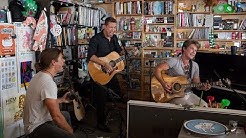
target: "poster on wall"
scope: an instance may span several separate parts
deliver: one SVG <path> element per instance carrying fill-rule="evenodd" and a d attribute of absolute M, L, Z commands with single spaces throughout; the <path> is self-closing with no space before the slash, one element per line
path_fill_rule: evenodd
<path fill-rule="evenodd" d="M 0 23 L 0 56 L 11 55 L 15 55 L 15 41 L 13 37 L 14 35 L 14 25 L 8 24 Z"/>
<path fill-rule="evenodd" d="M 34 68 L 35 58 L 35 52 L 31 50 L 32 47 L 34 42 L 33 39 L 33 35 L 34 31 L 33 30 L 30 26 L 26 26 L 21 23 L 14 23 L 15 27 L 16 35 L 17 36 L 16 41 L 17 52 L 16 56 L 17 60 L 17 66 L 18 86 L 18 91 L 19 93 L 26 92 L 27 87 L 28 89 L 29 82 L 32 77 L 32 72 Z"/>
<path fill-rule="evenodd" d="M 24 135 L 23 122 L 23 116 L 24 104 L 25 94 L 18 94 L 17 90 L 7 90 L 1 95 L 3 95 L 2 99 L 3 103 L 3 115 L 4 137 L 17 137 L 22 135 L 23 133 Z"/>
<path fill-rule="evenodd" d="M 11 89 L 16 89 L 17 87 L 17 76 L 16 72 L 17 74 L 16 63 L 16 58 L 14 57 L 10 57 L 6 58 L 0 58 L 0 62 L 1 68 L 0 72 L 1 80 L 0 86 L 1 88 L 1 92 L 5 92 L 3 91 Z"/>
<path fill-rule="evenodd" d="M 34 42 L 33 39 L 33 32 L 34 32 L 32 28 L 28 26 L 23 26 L 22 24 L 16 23 L 16 36 L 19 36 L 16 39 L 17 44 L 18 52 L 26 52 L 31 51 L 31 48 Z"/>
<path fill-rule="evenodd" d="M 21 64 L 20 67 L 20 72 L 21 84 L 21 88 L 25 87 L 25 89 L 27 89 L 27 85 L 28 87 L 30 81 L 32 78 L 32 70 L 33 72 L 32 67 L 32 61 L 27 61 L 19 63 Z"/>

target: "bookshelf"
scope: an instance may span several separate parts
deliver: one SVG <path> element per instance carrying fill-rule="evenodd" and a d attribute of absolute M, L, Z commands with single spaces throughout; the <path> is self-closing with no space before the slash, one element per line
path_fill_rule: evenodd
<path fill-rule="evenodd" d="M 131 58 L 129 63 L 132 70 L 131 74 L 137 74 L 137 78 L 133 78 L 139 83 L 136 88 L 132 88 L 132 91 L 136 91 L 137 95 L 135 99 L 149 100 L 149 86 L 150 84 L 149 79 L 154 66 L 170 57 L 177 55 L 181 52 L 181 47 L 184 41 L 190 38 L 199 41 L 201 45 L 201 47 L 198 52 L 217 53 L 230 54 L 230 46 L 238 45 L 239 47 L 238 54 L 242 53 L 243 49 L 246 45 L 246 23 L 245 18 L 246 12 L 244 11 L 236 12 L 237 10 L 234 5 L 235 11 L 228 13 L 224 12 L 216 13 L 214 8 L 218 5 L 211 3 L 207 3 L 203 0 L 195 0 L 191 1 L 183 0 L 166 0 L 162 1 L 158 0 L 117 0 L 106 4 L 108 7 L 115 7 L 108 10 L 118 21 L 118 32 L 117 32 L 119 39 L 126 43 L 126 47 L 129 49 L 136 44 L 140 43 L 143 47 L 141 56 L 136 58 Z M 137 22 L 139 19 L 140 23 L 138 29 L 131 29 L 131 20 L 134 18 Z M 225 27 L 220 28 L 216 25 L 218 19 L 219 20 L 219 24 Z M 229 25 L 235 23 L 233 30 L 233 25 L 227 26 L 227 21 Z M 240 0 L 244 3 L 244 8 L 246 0 Z M 138 35 L 133 38 L 133 33 Z M 165 10 L 158 10 L 162 8 Z M 107 5 L 111 3 L 111 6 Z"/>
<path fill-rule="evenodd" d="M 211 3 L 207 3 L 207 4 L 200 0 L 196 0 L 191 2 L 187 2 L 182 0 L 177 0 L 177 21 L 176 25 L 177 39 L 176 38 L 177 47 L 181 46 L 183 41 L 187 39 L 187 38 L 191 38 L 197 40 L 201 43 L 201 47 L 198 52 L 204 52 L 217 53 L 230 54 L 230 46 L 238 46 L 238 54 L 242 54 L 245 44 L 245 40 L 244 36 L 246 31 L 245 28 L 242 28 L 242 24 L 244 23 L 246 13 L 236 10 L 238 9 L 236 1 L 234 2 L 227 2 L 232 5 L 233 10 L 229 12 L 225 8 L 228 4 L 221 1 L 211 7 Z M 222 7 L 225 10 L 218 11 L 218 6 Z M 195 2 L 196 4 L 201 6 L 193 8 Z M 204 20 L 199 25 L 199 18 Z M 242 0 L 242 3 L 245 3 L 245 0 Z"/>
<path fill-rule="evenodd" d="M 146 100 L 150 98 L 150 87 L 149 89 L 150 84 L 149 80 L 154 66 L 155 65 L 173 55 L 173 50 L 175 47 L 174 43 L 175 37 L 174 27 L 175 23 L 174 5 L 175 5 L 173 0 L 167 0 L 163 1 L 157 0 L 125 0 L 121 1 L 117 0 L 111 3 L 114 8 L 114 11 L 112 15 L 117 19 L 118 23 L 117 30 L 117 34 L 119 39 L 126 47 L 129 51 L 133 47 L 138 45 L 142 45 L 141 53 L 140 57 L 133 57 L 127 60 L 127 67 L 130 73 L 131 83 L 131 88 L 126 91 L 134 91 L 133 99 L 137 99 Z"/>
<path fill-rule="evenodd" d="M 70 75 L 71 75 L 73 83 L 82 83 L 90 79 L 88 72 L 86 59 L 87 55 L 87 51 L 89 44 L 90 38 L 96 34 L 99 27 L 101 23 L 100 20 L 100 11 L 93 6 L 87 5 L 83 3 L 73 2 L 55 1 L 43 2 L 38 0 L 41 5 L 47 9 L 47 16 L 49 19 L 50 24 L 48 37 L 49 39 L 47 42 L 47 47 L 50 47 L 62 49 L 64 56 L 67 67 L 68 65 Z M 66 82 L 60 81 L 62 82 L 57 85 L 62 88 L 67 86 Z M 58 78 L 63 78 L 63 73 L 57 75 L 54 79 Z"/>

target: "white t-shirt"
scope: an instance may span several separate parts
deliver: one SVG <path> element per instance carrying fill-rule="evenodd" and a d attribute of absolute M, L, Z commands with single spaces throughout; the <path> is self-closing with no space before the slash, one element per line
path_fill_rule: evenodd
<path fill-rule="evenodd" d="M 57 99 L 57 86 L 52 77 L 48 74 L 41 71 L 34 76 L 30 82 L 28 89 L 26 93 L 25 103 L 24 110 L 24 115 L 23 119 L 24 125 L 25 134 L 28 134 L 32 132 L 35 128 L 44 123 L 48 121 L 52 121 L 52 118 L 49 112 L 47 107 L 44 104 L 44 99 L 48 98 L 53 99 Z"/>
<path fill-rule="evenodd" d="M 187 77 L 189 80 L 195 77 L 199 76 L 199 68 L 198 64 L 194 61 L 192 61 L 192 67 L 191 74 L 191 78 L 189 78 L 190 76 L 189 74 L 185 74 L 184 65 L 184 64 L 181 59 L 181 57 L 175 57 L 171 58 L 166 61 L 169 66 L 168 72 L 167 72 L 169 76 L 174 76 L 172 77 L 181 76 L 187 76 Z"/>
<path fill-rule="evenodd" d="M 199 68 L 198 64 L 194 61 L 192 61 L 192 63 L 191 76 L 188 72 L 186 75 L 184 68 L 184 64 L 182 60 L 181 61 L 181 57 L 174 57 L 172 58 L 171 58 L 166 61 L 169 66 L 169 68 L 167 72 L 168 75 L 173 77 L 180 76 L 186 76 L 188 81 L 191 83 L 193 78 L 199 76 Z M 191 88 L 187 88 L 186 90 L 185 88 L 185 93 L 192 92 Z"/>

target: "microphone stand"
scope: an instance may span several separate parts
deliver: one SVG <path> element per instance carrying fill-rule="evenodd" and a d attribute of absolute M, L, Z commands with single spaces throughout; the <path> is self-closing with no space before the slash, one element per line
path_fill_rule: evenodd
<path fill-rule="evenodd" d="M 124 54 L 125 58 L 126 68 L 126 73 L 127 77 L 126 75 L 127 78 L 126 78 L 128 86 L 131 88 L 132 88 L 132 85 L 130 77 L 129 65 L 128 64 L 129 54 L 125 47 L 125 44 L 122 44 L 120 40 L 119 43 L 123 48 L 125 55 Z M 127 94 L 127 102 L 129 99 L 129 92 L 130 91 L 126 90 Z"/>
<path fill-rule="evenodd" d="M 153 100 L 152 99 L 151 86 L 151 82 L 152 76 L 151 78 L 152 74 L 152 65 L 154 62 L 154 60 L 149 60 L 149 84 L 150 82 L 149 87 L 149 95 L 150 93 L 149 97 L 149 101 Z"/>

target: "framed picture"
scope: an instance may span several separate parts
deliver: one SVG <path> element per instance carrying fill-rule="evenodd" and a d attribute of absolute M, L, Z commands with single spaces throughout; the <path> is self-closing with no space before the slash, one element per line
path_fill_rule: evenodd
<path fill-rule="evenodd" d="M 141 32 L 133 32 L 133 39 L 141 39 Z"/>
<path fill-rule="evenodd" d="M 150 51 L 150 53 L 152 56 L 153 57 L 157 57 L 157 51 Z"/>

